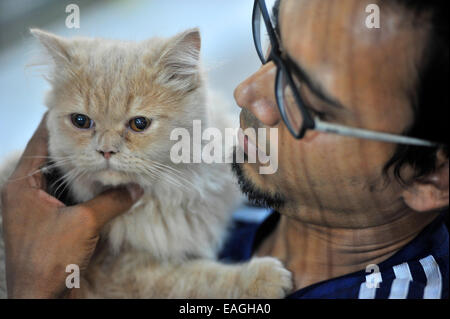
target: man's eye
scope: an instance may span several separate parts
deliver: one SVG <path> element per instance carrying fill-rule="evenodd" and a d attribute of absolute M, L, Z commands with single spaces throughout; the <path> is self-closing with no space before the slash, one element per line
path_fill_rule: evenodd
<path fill-rule="evenodd" d="M 75 114 L 71 114 L 71 121 L 74 126 L 81 129 L 89 129 L 93 126 L 94 122 L 87 116 L 83 114 L 73 113 Z"/>
<path fill-rule="evenodd" d="M 140 132 L 144 131 L 150 126 L 151 120 L 145 117 L 135 117 L 129 121 L 129 126 L 133 131 Z"/>
<path fill-rule="evenodd" d="M 317 110 L 317 105 L 321 105 L 319 100 L 314 98 L 313 94 L 307 89 L 306 85 L 301 85 L 299 91 L 299 93 L 306 107 L 311 114 L 315 117 L 319 118 L 320 120 L 324 120 L 327 116 L 327 114 L 321 111 Z"/>
<path fill-rule="evenodd" d="M 317 111 L 309 107 L 308 108 L 308 109 L 313 116 L 319 118 L 321 120 L 325 120 L 326 118 L 326 114 L 323 112 Z"/>

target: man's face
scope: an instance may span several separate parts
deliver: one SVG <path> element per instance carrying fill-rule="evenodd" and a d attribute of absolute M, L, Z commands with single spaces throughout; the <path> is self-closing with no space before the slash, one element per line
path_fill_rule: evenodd
<path fill-rule="evenodd" d="M 379 4 L 381 11 L 381 29 L 370 29 L 366 27 L 366 6 L 375 1 L 353 0 L 281 0 L 279 19 L 281 45 L 284 56 L 289 55 L 293 61 L 305 70 L 316 86 L 342 105 L 341 109 L 323 101 L 304 85 L 300 91 L 311 108 L 324 114 L 323 121 L 383 132 L 403 134 L 413 122 L 413 113 L 410 105 L 411 93 L 416 76 L 416 69 L 426 34 L 414 28 L 402 8 L 388 7 L 388 1 Z M 364 217 L 368 212 L 386 209 L 400 204 L 400 186 L 393 180 L 386 182 L 381 171 L 396 149 L 396 144 L 372 141 L 313 131 L 309 131 L 301 141 L 293 138 L 280 116 L 274 94 L 274 85 L 276 66 L 271 62 L 262 67 L 254 74 L 239 85 L 235 92 L 236 101 L 242 108 L 240 119 L 242 128 L 255 127 L 278 127 L 279 144 L 278 149 L 278 171 L 271 175 L 262 175 L 258 173 L 259 164 L 244 163 L 240 167 L 243 174 L 253 187 L 261 192 L 284 198 L 286 207 L 291 207 L 298 211 L 300 206 L 330 211 L 352 213 L 354 224 L 364 224 Z M 323 216 L 308 216 L 298 212 L 296 217 L 323 223 Z M 326 216 L 329 223 L 339 219 L 339 214 Z M 297 79 L 298 88 L 303 84 Z"/>

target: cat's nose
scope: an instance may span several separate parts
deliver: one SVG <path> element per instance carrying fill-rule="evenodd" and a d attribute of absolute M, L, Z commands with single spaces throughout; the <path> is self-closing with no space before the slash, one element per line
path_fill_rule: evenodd
<path fill-rule="evenodd" d="M 108 160 L 110 158 L 112 158 L 110 157 L 118 152 L 115 151 L 107 151 L 97 150 L 104 158 Z"/>

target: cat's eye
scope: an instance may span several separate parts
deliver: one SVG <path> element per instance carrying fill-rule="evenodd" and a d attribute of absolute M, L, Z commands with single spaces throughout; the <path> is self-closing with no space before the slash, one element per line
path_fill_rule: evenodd
<path fill-rule="evenodd" d="M 75 114 L 71 114 L 71 120 L 73 125 L 78 128 L 83 129 L 88 129 L 92 127 L 93 125 L 93 121 L 87 116 L 83 114 L 73 113 Z"/>
<path fill-rule="evenodd" d="M 135 117 L 129 121 L 129 126 L 132 130 L 137 132 L 141 132 L 145 130 L 150 126 L 151 120 L 145 117 Z"/>

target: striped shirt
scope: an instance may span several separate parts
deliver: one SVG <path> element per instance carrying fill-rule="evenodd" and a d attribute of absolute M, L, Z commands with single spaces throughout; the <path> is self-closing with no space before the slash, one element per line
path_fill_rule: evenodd
<path fill-rule="evenodd" d="M 370 265 L 366 269 L 311 285 L 294 292 L 286 298 L 292 299 L 337 299 L 341 298 L 360 299 L 433 299 L 448 298 L 449 275 L 449 242 L 448 229 L 444 222 L 444 216 L 439 216 L 420 233 L 417 237 L 388 259 L 377 265 Z M 231 235 L 219 256 L 221 260 L 228 262 L 240 262 L 250 259 L 255 248 L 275 227 L 279 219 L 279 213 L 273 212 L 261 223 L 245 221 L 235 219 Z"/>

